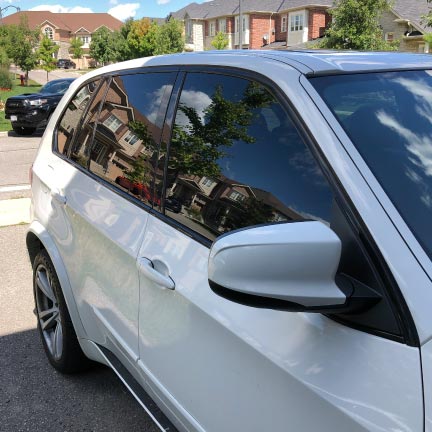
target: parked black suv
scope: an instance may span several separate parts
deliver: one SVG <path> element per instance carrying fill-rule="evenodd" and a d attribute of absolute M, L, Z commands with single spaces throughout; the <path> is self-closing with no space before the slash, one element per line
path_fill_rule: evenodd
<path fill-rule="evenodd" d="M 61 68 L 66 69 L 73 68 L 73 70 L 76 66 L 76 64 L 72 61 L 68 59 L 59 59 L 56 64 L 57 68 Z"/>
<path fill-rule="evenodd" d="M 5 111 L 5 118 L 11 120 L 13 130 L 20 135 L 30 135 L 35 131 L 37 127 L 46 126 L 49 118 L 70 85 L 75 78 L 67 78 L 63 79 L 53 80 L 45 84 L 41 89 L 39 93 L 33 94 L 24 94 L 17 96 L 11 97 L 6 100 Z"/>

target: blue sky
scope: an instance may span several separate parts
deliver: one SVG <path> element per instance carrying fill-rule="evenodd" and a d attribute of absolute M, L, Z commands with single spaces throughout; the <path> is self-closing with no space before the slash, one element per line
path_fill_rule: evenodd
<path fill-rule="evenodd" d="M 0 7 L 3 9 L 10 5 L 16 6 L 23 10 L 49 10 L 53 12 L 107 12 L 119 19 L 124 20 L 131 15 L 135 20 L 145 16 L 150 17 L 166 17 L 168 13 L 179 9 L 194 1 L 201 4 L 204 0 L 105 0 L 101 1 L 95 0 L 86 0 L 81 3 L 77 3 L 72 0 L 42 0 L 38 1 L 30 0 L 0 0 Z M 16 11 L 11 7 L 3 12 L 3 17 Z"/>

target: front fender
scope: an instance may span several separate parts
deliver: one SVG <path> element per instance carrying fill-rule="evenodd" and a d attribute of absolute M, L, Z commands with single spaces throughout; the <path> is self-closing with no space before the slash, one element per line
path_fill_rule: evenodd
<path fill-rule="evenodd" d="M 62 259 L 56 246 L 50 234 L 41 223 L 37 221 L 33 221 L 28 230 L 26 238 L 27 248 L 32 266 L 38 250 L 40 250 L 40 244 L 45 248 L 52 262 L 58 277 L 73 325 L 78 339 L 87 338 L 87 336 L 79 314 L 78 309 L 72 290 L 67 272 Z"/>

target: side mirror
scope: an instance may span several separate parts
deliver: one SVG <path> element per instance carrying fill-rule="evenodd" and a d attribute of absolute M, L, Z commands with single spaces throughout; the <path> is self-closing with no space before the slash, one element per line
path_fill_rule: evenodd
<path fill-rule="evenodd" d="M 230 233 L 217 239 L 210 250 L 208 276 L 210 286 L 215 293 L 232 301 L 250 306 L 287 310 L 333 313 L 343 313 L 356 312 L 369 307 L 379 301 L 380 296 L 368 287 L 345 275 L 336 275 L 341 255 L 341 241 L 334 232 L 323 223 L 315 221 L 308 221 L 255 227 Z"/>

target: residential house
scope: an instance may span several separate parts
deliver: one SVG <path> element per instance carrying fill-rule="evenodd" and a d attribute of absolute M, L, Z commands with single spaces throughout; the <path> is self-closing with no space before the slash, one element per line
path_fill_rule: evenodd
<path fill-rule="evenodd" d="M 394 0 L 391 11 L 385 12 L 382 17 L 381 22 L 385 39 L 389 41 L 396 40 L 400 40 L 400 51 L 417 52 L 429 52 L 429 44 L 424 41 L 423 35 L 432 31 L 432 28 L 427 28 L 422 17 L 430 12 L 430 7 L 426 0 Z"/>
<path fill-rule="evenodd" d="M 277 48 L 282 49 L 293 47 L 304 46 L 309 42 L 321 37 L 330 23 L 330 17 L 328 10 L 335 4 L 332 0 L 213 0 L 199 4 L 192 3 L 170 15 L 175 18 L 183 21 L 185 26 L 186 49 L 192 51 L 199 51 L 213 48 L 211 42 L 218 31 L 224 32 L 228 38 L 228 49 L 238 49 L 241 37 L 243 49 Z M 391 10 L 383 14 L 381 21 L 384 39 L 391 41 L 396 39 L 400 40 L 400 51 L 429 52 L 428 44 L 424 42 L 423 36 L 428 30 L 422 22 L 422 16 L 429 12 L 429 6 L 426 0 L 394 0 Z M 240 15 L 242 23 L 242 31 L 240 36 L 239 29 Z"/>
<path fill-rule="evenodd" d="M 285 46 L 293 46 L 321 36 L 330 19 L 327 11 L 333 4 L 333 0 L 319 0 L 315 2 L 311 0 L 240 0 L 213 0 L 202 4 L 192 3 L 176 12 L 170 14 L 175 18 L 183 21 L 185 25 L 186 49 L 193 51 L 198 51 L 212 48 L 211 42 L 218 31 L 226 32 L 229 42 L 228 49 L 238 49 L 240 44 L 240 36 L 243 49 L 258 49 L 273 43 L 278 43 Z M 240 16 L 242 30 L 240 35 Z"/>
<path fill-rule="evenodd" d="M 19 24 L 22 19 L 26 19 L 30 28 L 34 29 L 40 27 L 42 34 L 47 36 L 60 46 L 56 56 L 58 58 L 63 58 L 67 59 L 71 58 L 69 51 L 71 39 L 76 37 L 81 39 L 83 42 L 84 55 L 79 66 L 83 67 L 87 67 L 90 58 L 89 53 L 89 47 L 93 33 L 101 27 L 105 27 L 111 31 L 119 30 L 123 23 L 107 13 L 55 13 L 48 11 L 21 11 L 2 18 L 3 25 Z"/>

